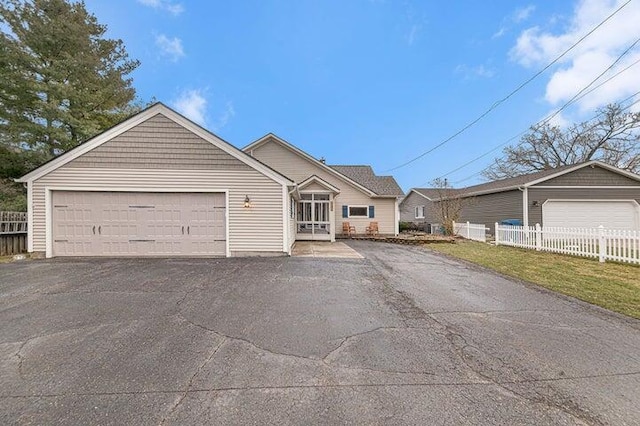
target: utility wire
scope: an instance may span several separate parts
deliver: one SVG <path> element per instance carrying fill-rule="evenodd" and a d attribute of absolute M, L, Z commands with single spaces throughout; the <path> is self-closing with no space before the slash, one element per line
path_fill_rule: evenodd
<path fill-rule="evenodd" d="M 449 142 L 476 124 L 501 104 L 507 100 L 556 63 L 583 41 L 629 4 L 632 0 L 628 0 L 587 33 L 551 62 L 532 76 L 503 98 L 493 103 L 485 112 L 449 137 L 438 144 L 412 159 L 392 168 L 385 170 L 384 172 L 390 172 L 406 166 L 420 159 Z"/>
<path fill-rule="evenodd" d="M 523 135 L 528 131 L 524 131 L 519 134 L 509 139 L 505 142 L 495 147 L 491 150 L 473 159 L 461 166 L 441 176 L 441 178 L 449 175 L 456 172 L 482 158 L 486 157 L 486 156 L 504 146 L 517 137 Z M 453 183 L 457 184 L 463 182 L 483 173 L 480 171 L 455 182 Z M 640 103 L 640 99 L 632 103 L 621 109 L 621 111 L 624 111 L 639 103 Z M 638 95 L 640 95 L 640 91 L 635 92 L 635 93 L 619 102 L 623 103 L 630 99 Z M 587 122 L 596 119 L 600 116 L 604 114 L 604 111 L 587 120 Z M 522 144 L 522 142 L 515 145 L 516 147 Z M 597 124 L 596 122 L 592 128 Z"/>
<path fill-rule="evenodd" d="M 632 67 L 640 63 L 640 58 L 628 66 L 619 71 L 596 86 L 585 92 L 584 90 L 600 78 L 602 74 L 590 83 L 589 86 L 585 86 L 581 91 L 561 108 L 565 108 L 581 99 L 604 85 Z M 527 129 L 515 135 L 481 155 L 446 173 L 438 177 L 441 179 L 446 177 L 464 168 L 503 147 L 512 141 L 522 136 L 527 133 L 529 129 Z M 551 118 L 555 117 L 560 110 L 558 110 L 553 115 L 538 122 L 532 126 L 548 123 Z M 623 103 L 639 94 L 640 92 L 637 92 L 619 102 Z M 469 179 L 482 172 L 478 172 L 471 176 L 454 183 L 458 183 Z M 597 114 L 597 115 L 586 121 L 591 121 L 602 114 Z M 634 105 L 640 101 L 637 101 L 622 110 L 624 110 Z M 621 56 L 623 56 L 631 49 L 627 49 Z M 620 57 L 612 65 L 612 66 L 619 61 Z M 515 145 L 518 146 L 522 144 L 520 143 Z M 633 44 L 635 45 L 640 39 Z M 610 66 L 607 70 L 608 70 L 612 67 Z"/>
<path fill-rule="evenodd" d="M 547 123 L 556 116 L 562 111 L 583 96 L 579 96 L 605 74 L 609 71 L 628 53 L 640 42 L 640 38 L 638 38 L 623 52 L 616 59 L 612 64 L 608 67 L 586 86 L 582 89 L 575 95 L 566 103 L 559 109 L 554 112 L 551 116 L 546 119 L 543 124 Z"/>

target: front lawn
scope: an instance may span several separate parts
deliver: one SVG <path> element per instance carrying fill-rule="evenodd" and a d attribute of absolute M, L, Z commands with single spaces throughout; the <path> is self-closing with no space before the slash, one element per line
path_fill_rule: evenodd
<path fill-rule="evenodd" d="M 502 274 L 514 277 L 582 300 L 635 318 L 640 318 L 640 266 L 608 262 L 599 264 L 598 260 L 508 247 L 492 245 L 469 241 L 462 241 L 455 244 L 427 245 L 430 249 L 469 261 L 494 270 Z"/>

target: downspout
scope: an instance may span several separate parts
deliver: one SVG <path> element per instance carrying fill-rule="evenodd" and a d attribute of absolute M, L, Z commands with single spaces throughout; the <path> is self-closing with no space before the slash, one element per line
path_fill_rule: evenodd
<path fill-rule="evenodd" d="M 525 226 L 529 226 L 528 200 L 528 187 L 524 186 L 518 187 L 518 188 L 523 194 L 522 198 L 523 218 L 523 225 Z"/>

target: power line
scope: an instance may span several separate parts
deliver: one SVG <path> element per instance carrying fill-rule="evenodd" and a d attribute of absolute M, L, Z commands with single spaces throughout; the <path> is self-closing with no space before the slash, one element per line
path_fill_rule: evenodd
<path fill-rule="evenodd" d="M 455 169 L 439 177 L 441 178 L 456 172 L 478 160 L 482 158 L 502 147 L 517 137 L 527 132 L 525 130 L 518 135 L 511 138 L 505 142 L 495 147 L 491 150 Z M 483 173 L 480 171 L 455 182 L 453 183 L 457 184 L 463 182 Z M 619 102 L 623 103 L 632 98 L 638 95 L 640 95 L 640 91 L 635 92 L 635 93 Z M 626 110 L 639 103 L 640 103 L 640 99 L 621 109 L 621 111 Z M 604 111 L 590 118 L 587 122 L 595 119 L 604 114 Z M 516 143 L 516 147 L 522 144 L 521 142 L 517 144 Z M 538 124 L 542 123 L 541 120 Z M 595 125 L 591 127 L 595 127 L 596 123 Z"/>
<path fill-rule="evenodd" d="M 624 51 L 620 54 L 612 64 L 608 67 L 586 86 L 582 89 L 567 102 L 561 108 L 554 112 L 551 116 L 547 118 L 543 124 L 546 124 L 558 114 L 574 102 L 582 97 L 581 94 L 610 70 L 628 53 L 640 42 L 640 38 L 638 38 Z"/>
<path fill-rule="evenodd" d="M 555 117 L 560 110 L 565 108 L 569 105 L 581 99 L 604 85 L 632 67 L 640 63 L 640 59 L 636 60 L 630 65 L 619 71 L 596 86 L 585 92 L 583 91 L 595 82 L 626 54 L 631 49 L 626 49 L 616 61 L 587 86 L 586 86 L 575 96 L 560 109 L 551 116 L 537 122 L 534 126 L 547 123 L 551 118 Z M 439 177 L 440 179 L 448 176 L 483 158 L 499 149 L 516 139 L 527 133 L 528 129 L 515 135 L 488 151 Z M 623 103 L 639 94 L 640 92 L 637 92 L 619 102 Z M 479 172 L 456 183 L 466 180 L 480 173 Z M 589 121 L 596 118 L 602 114 L 599 114 L 586 121 Z M 638 101 L 623 109 L 623 110 L 628 108 L 637 103 Z M 630 47 L 633 47 L 640 39 L 639 39 Z M 521 145 L 520 143 L 515 146 Z"/>
<path fill-rule="evenodd" d="M 621 10 L 629 4 L 632 0 L 628 0 L 587 33 L 551 62 L 532 76 L 503 98 L 495 102 L 484 112 L 478 117 L 456 132 L 452 135 L 428 150 L 408 161 L 392 168 L 385 170 L 384 172 L 390 172 L 406 166 L 416 161 L 437 149 L 446 144 L 473 126 L 481 120 L 501 104 L 510 98 L 519 91 L 561 59 L 579 44 L 609 20 Z"/>

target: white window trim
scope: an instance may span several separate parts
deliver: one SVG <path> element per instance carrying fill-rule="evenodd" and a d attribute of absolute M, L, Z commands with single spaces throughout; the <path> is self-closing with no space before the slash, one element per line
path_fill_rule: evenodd
<path fill-rule="evenodd" d="M 348 218 L 369 218 L 369 206 L 361 205 L 348 205 L 347 208 Z M 367 211 L 365 215 L 352 215 L 351 212 L 351 208 L 363 208 Z"/>
<path fill-rule="evenodd" d="M 419 206 L 415 206 L 414 215 L 415 218 L 418 219 L 424 219 L 425 217 L 424 210 L 425 212 L 425 206 L 423 205 Z M 420 216 L 418 213 L 418 209 L 422 209 L 422 213 Z"/>

